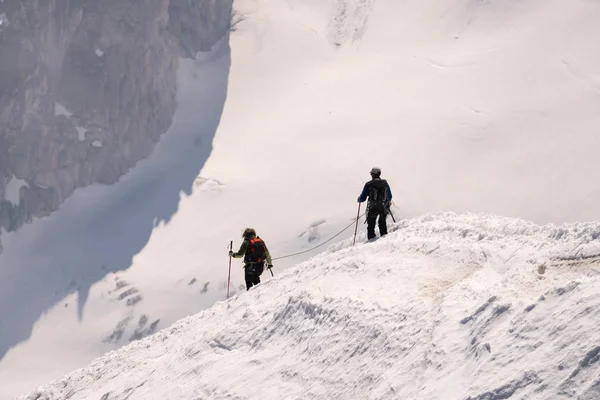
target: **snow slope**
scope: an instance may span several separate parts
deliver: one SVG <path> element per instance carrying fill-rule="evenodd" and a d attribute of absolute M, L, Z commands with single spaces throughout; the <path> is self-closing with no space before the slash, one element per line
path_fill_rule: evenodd
<path fill-rule="evenodd" d="M 226 246 L 248 225 L 256 228 L 276 257 L 315 247 L 351 223 L 356 213 L 355 200 L 373 165 L 380 166 L 394 191 L 397 217 L 411 217 L 438 210 L 485 212 L 518 217 L 540 223 L 596 220 L 600 218 L 600 183 L 596 178 L 600 140 L 600 55 L 597 51 L 600 35 L 600 3 L 591 1 L 529 0 L 510 3 L 466 0 L 238 0 L 234 6 L 240 22 L 231 36 L 196 62 L 182 63 L 177 120 L 151 156 L 113 187 L 94 186 L 77 192 L 55 215 L 4 237 L 5 252 L 0 258 L 0 397 L 14 395 L 84 365 L 109 350 L 117 348 L 224 300 L 227 271 Z M 298 257 L 278 260 L 274 266 L 277 273 L 317 253 L 320 249 Z M 231 275 L 235 292 L 243 285 L 242 269 L 236 261 Z"/>
<path fill-rule="evenodd" d="M 330 250 L 277 276 L 258 287 L 179 322 L 157 334 L 99 358 L 89 366 L 20 398 L 24 400 L 94 399 L 402 399 L 486 400 L 513 399 L 597 399 L 600 395 L 600 333 L 596 328 L 600 320 L 600 223 L 563 226 L 538 226 L 523 221 L 483 215 L 438 214 L 400 222 L 386 238 L 352 247 L 350 240 L 331 246 Z"/>

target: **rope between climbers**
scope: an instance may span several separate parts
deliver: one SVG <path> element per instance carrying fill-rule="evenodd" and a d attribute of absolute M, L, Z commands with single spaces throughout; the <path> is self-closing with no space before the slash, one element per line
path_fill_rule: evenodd
<path fill-rule="evenodd" d="M 353 220 L 353 222 L 338 233 L 326 241 L 310 249 L 300 252 L 275 258 L 272 259 L 273 261 L 291 257 L 298 255 L 304 254 L 312 251 L 328 243 L 340 235 L 349 228 L 353 226 L 356 222 L 356 220 Z M 364 213 L 360 215 L 359 219 L 366 214 Z"/>

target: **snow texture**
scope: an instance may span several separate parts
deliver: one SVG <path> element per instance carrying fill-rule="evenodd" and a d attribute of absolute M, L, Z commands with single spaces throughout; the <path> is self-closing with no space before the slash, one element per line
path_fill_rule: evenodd
<path fill-rule="evenodd" d="M 79 126 L 76 127 L 78 134 L 78 140 L 81 141 L 85 141 L 87 129 L 86 129 Z M 99 143 L 101 144 L 100 141 Z"/>
<path fill-rule="evenodd" d="M 399 222 L 388 236 L 373 243 L 351 246 L 350 239 L 254 288 L 133 344 L 99 358 L 89 366 L 20 398 L 25 400 L 105 399 L 289 399 L 303 398 L 468 400 L 597 398 L 600 367 L 600 333 L 596 328 L 600 322 L 600 223 L 539 226 L 519 220 L 482 215 L 444 213 Z M 537 266 L 547 265 L 545 276 L 538 275 Z"/>
<path fill-rule="evenodd" d="M 56 116 L 60 115 L 64 115 L 68 118 L 70 118 L 73 114 L 67 110 L 64 106 L 58 103 L 55 103 L 55 114 Z"/>
<path fill-rule="evenodd" d="M 346 243 L 288 273 L 288 269 L 324 250 L 319 246 L 353 222 L 357 212 L 356 200 L 372 166 L 380 166 L 394 193 L 394 214 L 399 221 L 438 211 L 471 212 L 516 217 L 539 224 L 600 220 L 598 165 L 600 110 L 599 74 L 600 3 L 596 1 L 528 0 L 507 2 L 462 0 L 235 0 L 235 29 L 210 51 L 179 63 L 178 106 L 173 125 L 148 157 L 112 186 L 93 185 L 78 191 L 54 214 L 3 237 L 4 252 L 0 258 L 0 398 L 10 398 L 86 365 L 104 353 L 125 346 L 123 364 L 136 364 L 136 371 L 110 364 L 123 380 L 109 382 L 100 363 L 95 398 L 151 397 L 145 386 L 172 398 L 198 388 L 198 398 L 240 397 L 303 398 L 444 398 L 445 392 L 460 399 L 559 398 L 578 392 L 582 399 L 597 397 L 594 277 L 597 233 L 592 223 L 552 228 L 490 217 L 443 217 L 409 222 L 390 237 L 351 249 Z M 245 295 L 243 270 L 238 259 L 231 263 L 231 290 L 237 298 L 206 310 L 226 297 L 229 241 L 239 247 L 241 230 L 254 226 L 275 258 L 275 279 L 265 275 L 264 286 Z M 198 328 L 180 337 L 169 334 L 172 323 L 207 309 L 186 323 Z M 168 346 L 152 356 L 133 351 L 163 338 Z M 163 390 L 154 383 L 161 377 L 179 383 Z M 179 347 L 202 353 L 202 359 L 180 353 Z M 272 325 L 280 343 L 264 339 Z M 334 240 L 350 240 L 354 230 L 350 228 Z M 135 343 L 141 336 L 163 329 L 150 340 Z M 331 330 L 313 330 L 316 320 Z M 57 104 L 56 114 L 71 114 Z M 362 218 L 359 242 L 365 242 Z M 146 374 L 153 366 L 161 375 Z"/>
<path fill-rule="evenodd" d="M 24 186 L 28 186 L 27 182 L 21 179 L 16 178 L 13 176 L 8 182 L 5 189 L 5 199 L 15 205 L 18 205 L 20 202 L 20 189 Z"/>

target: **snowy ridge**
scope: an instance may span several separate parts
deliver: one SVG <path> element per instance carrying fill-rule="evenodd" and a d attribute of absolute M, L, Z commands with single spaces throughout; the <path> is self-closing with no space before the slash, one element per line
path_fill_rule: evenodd
<path fill-rule="evenodd" d="M 328 251 L 272 278 L 264 276 L 263 284 L 148 337 L 99 358 L 88 366 L 20 398 L 31 400 L 86 399 L 330 399 L 469 399 L 473 400 L 599 398 L 600 322 L 600 223 L 539 226 L 519 220 L 472 214 L 458 215 L 447 213 L 398 222 L 387 238 L 353 247 L 348 239 L 331 247 Z"/>
<path fill-rule="evenodd" d="M 393 188 L 396 217 L 406 219 L 437 211 L 480 212 L 523 218 L 540 224 L 600 220 L 600 182 L 597 178 L 600 116 L 598 39 L 600 35 L 600 2 L 555 0 L 493 1 L 455 0 L 235 0 L 232 32 L 210 51 L 179 64 L 177 111 L 173 125 L 150 155 L 113 186 L 96 185 L 78 191 L 58 212 L 15 233 L 3 235 L 4 250 L 0 262 L 0 399 L 12 398 L 84 366 L 101 355 L 222 301 L 226 292 L 227 244 L 239 245 L 241 229 L 254 226 L 276 257 L 301 252 L 322 243 L 350 223 L 357 212 L 355 200 L 374 165 L 380 167 Z M 278 282 L 275 290 L 268 290 L 267 321 L 302 288 L 313 303 L 322 304 L 323 295 L 342 303 L 335 308 L 343 314 L 348 299 L 406 314 L 440 343 L 472 340 L 465 332 L 496 305 L 512 304 L 510 310 L 483 325 L 491 326 L 537 301 L 539 295 L 594 273 L 596 247 L 593 226 L 538 227 L 519 221 L 470 216 L 401 222 L 399 233 L 377 243 L 348 250 L 349 241 L 335 246 L 336 253 L 323 255 L 302 266 L 298 280 L 286 270 L 317 252 L 276 260 L 276 280 L 266 277 L 264 287 L 227 304 L 234 308 Z M 476 396 L 518 376 L 517 372 L 489 379 L 479 376 L 474 387 L 457 371 L 450 382 L 422 382 L 421 399 L 450 385 L 460 394 Z M 288 379 L 297 387 L 281 393 L 333 393 L 335 388 L 306 387 L 312 372 L 301 372 L 301 377 Z M 450 338 L 439 337 L 495 296 L 496 300 Z M 466 352 L 444 348 L 442 360 L 454 359 L 462 369 Z M 237 262 L 231 276 L 232 288 L 243 292 L 243 271 Z M 254 393 L 222 382 L 202 380 L 245 397 Z M 420 365 L 426 350 L 416 345 L 408 354 Z M 203 320 L 202 327 L 221 325 L 222 316 Z M 496 355 L 500 343 L 480 339 Z M 421 379 L 416 369 L 405 377 L 413 383 Z M 240 368 L 224 368 L 237 381 Z M 405 364 L 388 369 L 395 374 L 408 368 Z M 71 112 L 57 103 L 55 114 Z M 385 387 L 378 381 L 364 387 Z M 515 396 L 533 386 L 516 389 Z M 349 228 L 340 239 L 353 235 Z M 579 356 L 590 349 L 573 351 Z"/>

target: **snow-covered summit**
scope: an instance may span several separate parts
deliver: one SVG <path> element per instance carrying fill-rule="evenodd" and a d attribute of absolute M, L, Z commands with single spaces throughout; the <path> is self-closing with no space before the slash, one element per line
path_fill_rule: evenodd
<path fill-rule="evenodd" d="M 94 399 L 434 399 L 454 400 L 545 399 L 577 398 L 584 400 L 599 399 L 600 321 L 600 223 L 539 226 L 519 220 L 472 214 L 436 214 L 398 222 L 388 236 L 366 245 L 362 236 L 355 247 L 349 239 L 334 245 L 324 253 L 271 278 L 264 275 L 263 283 L 148 337 L 99 358 L 90 365 L 20 398 L 29 400 Z"/>

